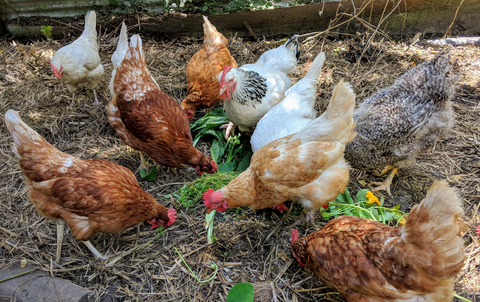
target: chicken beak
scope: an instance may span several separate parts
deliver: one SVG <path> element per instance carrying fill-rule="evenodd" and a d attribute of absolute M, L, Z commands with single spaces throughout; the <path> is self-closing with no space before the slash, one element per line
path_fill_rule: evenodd
<path fill-rule="evenodd" d="M 221 98 L 225 101 L 227 97 L 225 93 L 227 91 L 228 91 L 226 87 L 221 87 L 219 93 L 220 91 L 220 94 Z"/>

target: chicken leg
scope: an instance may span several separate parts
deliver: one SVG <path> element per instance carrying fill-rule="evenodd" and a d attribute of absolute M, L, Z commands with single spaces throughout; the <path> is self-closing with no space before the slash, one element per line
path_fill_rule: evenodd
<path fill-rule="evenodd" d="M 64 232 L 64 227 L 65 223 L 64 220 L 60 219 L 58 220 L 57 221 L 57 244 L 56 259 L 56 263 L 60 263 L 60 262 L 62 247 Z"/>
<path fill-rule="evenodd" d="M 228 138 L 230 134 L 230 133 L 234 127 L 235 125 L 231 122 L 227 123 L 229 124 L 225 124 L 221 126 L 220 125 L 220 129 L 224 129 L 224 128 L 226 129 L 225 138 L 227 141 L 228 139 Z"/>
<path fill-rule="evenodd" d="M 95 100 L 92 105 L 98 105 L 102 104 L 98 101 L 97 95 L 95 90 L 93 90 L 94 94 L 94 98 Z"/>
<path fill-rule="evenodd" d="M 392 197 L 390 187 L 393 179 L 398 170 L 398 168 L 393 168 L 392 166 L 393 170 L 392 171 L 387 178 L 386 178 L 384 182 L 372 182 L 371 185 L 376 185 L 378 186 L 374 188 L 373 187 L 371 191 L 373 192 L 377 192 L 381 190 L 386 190 L 389 196 Z M 388 167 L 381 172 L 383 172 L 382 174 L 386 173 L 389 169 L 387 169 Z"/>
<path fill-rule="evenodd" d="M 73 93 L 72 98 L 71 107 L 73 107 L 75 100 L 75 93 Z"/>
<path fill-rule="evenodd" d="M 85 241 L 82 241 L 91 252 L 97 257 L 103 260 L 108 260 L 108 257 L 105 256 L 100 253 L 92 244 L 89 240 Z"/>
<path fill-rule="evenodd" d="M 142 151 L 138 151 L 140 155 L 141 163 L 138 169 L 139 172 L 142 168 L 143 169 L 148 172 L 149 172 L 148 165 L 149 167 L 149 165 L 146 160 L 144 156 Z"/>

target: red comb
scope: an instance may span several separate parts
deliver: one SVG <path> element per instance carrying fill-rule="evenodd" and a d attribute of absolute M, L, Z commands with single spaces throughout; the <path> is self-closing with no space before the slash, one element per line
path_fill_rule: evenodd
<path fill-rule="evenodd" d="M 231 66 L 225 65 L 223 68 L 222 78 L 220 84 L 221 87 L 224 84 L 225 80 L 226 73 L 228 73 L 232 68 Z"/>
<path fill-rule="evenodd" d="M 299 234 L 297 230 L 296 229 L 292 229 L 291 236 L 291 241 L 292 243 L 298 240 L 299 236 Z"/>
<path fill-rule="evenodd" d="M 50 60 L 50 64 L 52 69 L 54 73 L 54 76 L 58 78 L 59 80 L 62 75 L 62 74 L 59 73 L 57 69 Z"/>
<path fill-rule="evenodd" d="M 212 189 L 208 189 L 203 195 L 203 200 L 206 207 L 207 205 L 207 209 L 210 205 L 210 200 L 213 194 L 214 190 Z"/>
<path fill-rule="evenodd" d="M 215 172 L 218 166 L 218 165 L 215 161 L 211 160 L 212 170 L 211 172 Z"/>
<path fill-rule="evenodd" d="M 169 220 L 167 223 L 167 226 L 169 226 L 175 222 L 177 217 L 178 217 L 177 214 L 176 210 L 172 208 L 167 211 Z"/>
<path fill-rule="evenodd" d="M 476 230 L 476 232 L 480 237 L 480 224 Z"/>

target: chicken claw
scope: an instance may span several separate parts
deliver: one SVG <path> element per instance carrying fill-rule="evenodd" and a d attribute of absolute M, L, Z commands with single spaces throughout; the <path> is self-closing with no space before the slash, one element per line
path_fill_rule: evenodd
<path fill-rule="evenodd" d="M 104 260 L 108 260 L 108 257 L 101 254 L 93 245 L 88 239 L 87 241 L 83 241 L 83 242 L 86 246 L 96 257 L 101 259 Z"/>
<path fill-rule="evenodd" d="M 94 94 L 94 98 L 95 100 L 92 105 L 98 105 L 102 104 L 98 101 L 97 95 L 95 90 L 93 90 Z"/>
<path fill-rule="evenodd" d="M 288 206 L 287 208 L 283 202 L 282 204 L 272 207 L 272 209 L 276 209 L 280 211 L 283 211 L 288 210 Z"/>
<path fill-rule="evenodd" d="M 142 170 L 143 169 L 149 173 L 149 169 L 148 167 L 150 166 L 146 160 L 144 156 L 142 151 L 138 151 L 140 155 L 141 163 L 138 169 L 138 171 Z"/>
<path fill-rule="evenodd" d="M 393 168 L 393 170 L 392 171 L 384 182 L 373 182 L 369 184 L 372 185 L 376 185 L 378 186 L 374 188 L 370 191 L 374 192 L 377 192 L 381 190 L 386 190 L 389 196 L 392 197 L 391 191 L 390 188 L 392 181 L 395 175 L 398 170 L 398 168 Z"/>
<path fill-rule="evenodd" d="M 225 124 L 221 126 L 220 125 L 220 129 L 224 129 L 224 128 L 226 129 L 225 138 L 227 141 L 228 139 L 228 138 L 230 134 L 230 133 L 234 127 L 234 124 L 231 122 L 227 123 L 229 124 Z"/>

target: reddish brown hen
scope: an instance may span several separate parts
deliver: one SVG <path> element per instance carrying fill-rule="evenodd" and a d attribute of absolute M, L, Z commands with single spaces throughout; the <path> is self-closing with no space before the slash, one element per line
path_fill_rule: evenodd
<path fill-rule="evenodd" d="M 124 143 L 135 149 L 146 153 L 159 164 L 169 167 L 180 167 L 192 166 L 201 174 L 205 172 L 215 172 L 217 165 L 211 158 L 193 147 L 189 122 L 186 114 L 175 100 L 160 89 L 148 70 L 146 64 L 140 37 L 136 35 L 131 37 L 130 45 L 121 64 L 117 69 L 114 82 L 114 97 L 107 109 L 110 123 Z M 146 165 L 142 155 L 142 167 Z"/>
<path fill-rule="evenodd" d="M 465 260 L 462 232 L 468 229 L 466 224 L 459 219 L 463 212 L 461 200 L 445 181 L 437 181 L 432 186 L 421 203 L 413 208 L 404 226 L 394 228 L 375 221 L 351 216 L 338 217 L 325 225 L 322 229 L 298 240 L 298 231 L 292 229 L 292 254 L 302 266 L 306 265 L 321 279 L 327 284 L 337 289 L 348 302 L 450 302 L 453 298 L 453 276 L 460 272 Z"/>
<path fill-rule="evenodd" d="M 194 54 L 186 68 L 186 72 L 188 84 L 187 89 L 187 95 L 181 105 L 187 112 L 189 118 L 192 118 L 198 106 L 207 107 L 211 107 L 220 101 L 220 89 L 218 76 L 225 65 L 237 67 L 237 63 L 231 55 L 227 47 L 228 41 L 210 22 L 206 16 L 203 16 L 204 20 L 204 47 Z"/>
<path fill-rule="evenodd" d="M 47 218 L 64 220 L 70 228 L 73 235 L 79 240 L 83 241 L 96 256 L 105 259 L 93 246 L 88 240 L 94 236 L 97 232 L 116 233 L 146 221 L 152 225 L 152 229 L 161 226 L 165 227 L 171 225 L 176 219 L 176 212 L 173 208 L 168 210 L 154 199 L 151 195 L 142 190 L 132 172 L 127 168 L 103 159 L 79 159 L 58 150 L 22 121 L 17 112 L 9 109 L 5 115 L 7 127 L 13 138 L 13 151 L 17 156 L 30 193 L 29 199 L 35 206 L 38 212 Z"/>

